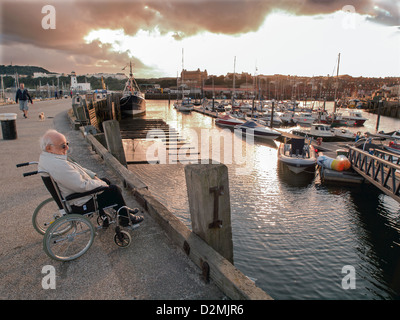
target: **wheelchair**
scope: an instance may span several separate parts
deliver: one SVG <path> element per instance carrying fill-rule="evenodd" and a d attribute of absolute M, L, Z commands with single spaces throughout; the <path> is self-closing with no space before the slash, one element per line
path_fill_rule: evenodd
<path fill-rule="evenodd" d="M 64 198 L 61 194 L 57 184 L 54 180 L 47 172 L 41 171 L 24 172 L 23 177 L 40 174 L 43 181 L 51 197 L 41 202 L 34 211 L 32 218 L 32 223 L 36 231 L 43 235 L 43 248 L 46 254 L 53 259 L 60 261 L 70 261 L 78 258 L 88 251 L 93 243 L 97 230 L 103 229 L 107 229 L 110 225 L 115 224 L 114 243 L 120 247 L 128 247 L 132 241 L 132 237 L 119 223 L 120 218 L 129 220 L 128 228 L 133 229 L 139 228 L 140 224 L 133 225 L 128 217 L 120 215 L 120 210 L 128 207 L 122 207 L 116 210 L 116 204 L 111 205 L 102 209 L 105 215 L 100 215 L 100 209 L 98 206 L 97 195 L 108 187 L 100 187 L 84 193 L 80 193 L 72 194 Z M 89 195 L 92 197 L 94 205 L 94 211 L 83 214 L 78 213 L 74 213 L 69 202 Z M 21 167 L 39 163 L 39 162 L 28 162 L 15 165 Z M 97 224 L 96 228 L 92 223 L 91 218 L 96 217 Z"/>

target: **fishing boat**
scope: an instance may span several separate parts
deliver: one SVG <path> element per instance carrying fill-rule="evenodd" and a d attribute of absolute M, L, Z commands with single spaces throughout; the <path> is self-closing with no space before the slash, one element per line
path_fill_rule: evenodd
<path fill-rule="evenodd" d="M 315 170 L 315 166 L 317 162 L 316 153 L 314 147 L 309 143 L 305 143 L 305 138 L 293 138 L 287 143 L 281 143 L 278 149 L 278 161 L 285 164 L 290 170 L 296 174 L 308 170 Z"/>
<path fill-rule="evenodd" d="M 239 119 L 231 116 L 232 115 L 227 114 L 217 118 L 215 121 L 216 124 L 221 126 L 232 127 L 243 124 L 245 121 Z"/>
<path fill-rule="evenodd" d="M 122 114 L 134 117 L 143 116 L 146 112 L 146 102 L 144 93 L 142 93 L 133 76 L 132 69 L 132 64 L 130 61 L 130 74 L 128 79 L 125 84 L 120 101 L 120 109 Z"/>
<path fill-rule="evenodd" d="M 266 127 L 252 120 L 250 120 L 243 123 L 234 127 L 236 132 L 240 132 L 249 135 L 260 138 L 265 139 L 273 140 L 281 136 L 281 133 L 275 130 Z"/>

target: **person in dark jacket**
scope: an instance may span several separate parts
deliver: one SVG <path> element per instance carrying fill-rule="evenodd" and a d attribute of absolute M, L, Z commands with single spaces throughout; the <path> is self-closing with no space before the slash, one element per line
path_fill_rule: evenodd
<path fill-rule="evenodd" d="M 33 104 L 31 97 L 28 92 L 27 89 L 24 88 L 24 83 L 21 83 L 20 86 L 21 87 L 17 90 L 15 100 L 17 104 L 19 100 L 20 109 L 23 113 L 24 118 L 27 118 L 28 112 L 28 100 Z"/>

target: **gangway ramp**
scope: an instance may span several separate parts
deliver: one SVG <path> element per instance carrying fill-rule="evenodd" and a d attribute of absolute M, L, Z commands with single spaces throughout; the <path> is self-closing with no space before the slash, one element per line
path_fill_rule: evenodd
<path fill-rule="evenodd" d="M 400 171 L 399 158 L 400 156 L 383 150 L 376 150 L 372 155 L 368 152 L 352 146 L 350 146 L 348 159 L 350 160 L 353 169 L 364 178 L 383 192 L 395 200 L 400 203 Z"/>

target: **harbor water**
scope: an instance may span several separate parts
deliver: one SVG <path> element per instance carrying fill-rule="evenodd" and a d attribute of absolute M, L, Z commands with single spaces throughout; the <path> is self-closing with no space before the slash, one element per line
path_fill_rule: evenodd
<path fill-rule="evenodd" d="M 309 299 L 350 299 L 354 300 L 369 299 L 398 299 L 400 295 L 400 205 L 371 185 L 325 185 L 319 180 L 318 172 L 295 175 L 277 162 L 277 147 L 280 142 L 272 143 L 255 140 L 254 144 L 249 145 L 245 138 L 241 138 L 242 147 L 252 156 L 246 164 L 233 162 L 227 164 L 229 176 L 235 266 L 276 300 Z M 190 218 L 184 171 L 185 162 L 174 164 L 139 164 L 129 165 L 129 169 L 139 175 L 155 196 L 190 228 Z M 178 112 L 166 101 L 151 101 L 147 102 L 147 118 L 163 119 L 188 141 L 195 141 L 201 130 L 226 130 L 215 125 L 213 118 L 196 112 L 186 114 Z M 391 131 L 400 128 L 400 120 L 381 116 L 379 130 Z M 376 115 L 363 112 L 363 116 L 369 119 L 364 126 L 350 130 L 375 132 Z M 333 106 L 328 103 L 327 110 Z"/>

